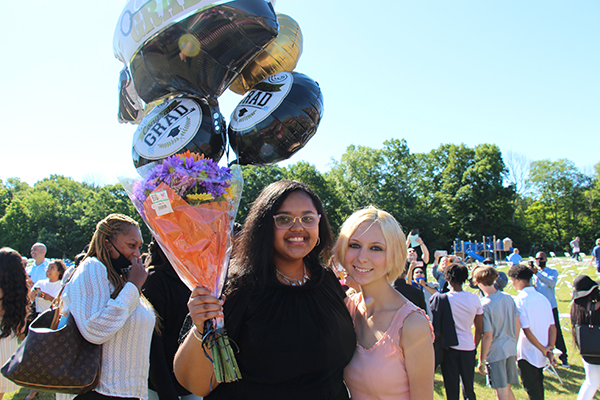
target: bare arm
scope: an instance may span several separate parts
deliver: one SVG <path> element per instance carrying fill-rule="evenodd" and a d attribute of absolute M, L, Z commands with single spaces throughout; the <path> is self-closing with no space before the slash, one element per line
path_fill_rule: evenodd
<path fill-rule="evenodd" d="M 485 369 L 485 362 L 491 346 L 493 338 L 493 331 L 484 332 L 482 337 L 478 369 L 481 374 L 485 375 L 488 373 Z"/>
<path fill-rule="evenodd" d="M 206 357 L 201 341 L 195 336 L 202 337 L 203 326 L 205 321 L 222 315 L 222 301 L 220 301 L 211 294 L 209 290 L 202 287 L 196 287 L 192 293 L 188 302 L 188 306 L 194 326 L 189 334 L 179 348 L 175 356 L 174 363 L 174 372 L 177 379 L 182 386 L 197 396 L 206 396 L 219 384 L 214 380 L 213 363 Z"/>
<path fill-rule="evenodd" d="M 475 327 L 474 338 L 475 349 L 478 346 L 482 336 L 483 330 L 483 315 L 481 314 L 475 316 L 474 323 Z"/>
<path fill-rule="evenodd" d="M 424 282 L 420 281 L 416 282 L 423 288 L 429 292 L 430 294 L 434 294 L 438 292 L 436 289 L 431 287 Z"/>
<path fill-rule="evenodd" d="M 433 343 L 430 325 L 422 313 L 418 312 L 414 312 L 406 318 L 401 331 L 400 347 L 402 348 L 405 358 L 405 364 L 409 382 L 410 394 L 410 399 L 417 399 L 432 400 L 434 391 L 434 356 Z"/>
<path fill-rule="evenodd" d="M 426 246 L 423 241 L 420 237 L 416 240 L 419 242 L 421 250 L 422 250 L 422 259 L 425 264 L 428 264 L 430 256 L 429 253 L 427 246 Z"/>
<path fill-rule="evenodd" d="M 416 261 L 415 263 L 414 261 L 410 263 L 408 271 L 406 276 L 406 280 L 409 285 L 413 280 L 414 278 L 413 273 L 414 275 L 414 270 L 416 266 Z"/>
<path fill-rule="evenodd" d="M 554 346 L 553 342 L 549 342 L 549 346 L 545 347 L 541 344 L 529 328 L 523 328 L 523 331 L 529 341 L 543 354 L 550 359 L 550 362 L 554 364 L 555 362 L 552 350 Z M 556 340 L 556 329 L 555 325 L 550 325 L 548 334 L 549 340 Z"/>
<path fill-rule="evenodd" d="M 552 349 L 554 349 L 557 335 L 557 329 L 555 325 L 553 324 L 554 325 L 550 325 L 548 333 L 548 347 Z"/>

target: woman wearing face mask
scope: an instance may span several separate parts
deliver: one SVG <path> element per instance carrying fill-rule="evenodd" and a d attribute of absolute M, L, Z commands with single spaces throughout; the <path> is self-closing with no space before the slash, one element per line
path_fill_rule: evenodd
<path fill-rule="evenodd" d="M 335 259 L 360 286 L 361 291 L 345 300 L 354 321 L 358 343 L 352 360 L 344 372 L 344 378 L 353 400 L 388 400 L 433 399 L 434 383 L 434 365 L 433 330 L 422 310 L 409 301 L 390 284 L 404 271 L 407 254 L 404 232 L 390 213 L 371 207 L 353 213 L 342 225 L 334 250 Z"/>
<path fill-rule="evenodd" d="M 352 356 L 356 343 L 352 321 L 344 303 L 345 294 L 333 271 L 322 264 L 322 253 L 328 251 L 332 242 L 332 234 L 320 199 L 307 185 L 294 181 L 278 181 L 265 188 L 254 202 L 234 247 L 224 303 L 211 295 L 209 290 L 199 286 L 193 290 L 188 305 L 193 325 L 191 332 L 179 348 L 174 363 L 176 377 L 181 384 L 196 395 L 204 395 L 206 399 L 317 400 L 349 399 L 343 380 L 343 370 Z M 205 320 L 224 314 L 225 328 L 239 349 L 236 356 L 243 379 L 230 383 L 218 383 L 214 381 L 213 366 L 205 354 L 201 341 Z"/>
<path fill-rule="evenodd" d="M 155 316 L 152 307 L 141 295 L 141 289 L 148 274 L 140 258 L 140 249 L 142 245 L 142 239 L 138 223 L 129 217 L 119 214 L 111 214 L 97 224 L 88 252 L 73 274 L 66 288 L 64 297 L 82 335 L 89 342 L 102 345 L 103 350 L 100 381 L 97 387 L 92 391 L 76 397 L 80 399 L 132 398 L 147 399 L 148 364 L 152 332 L 155 322 Z"/>

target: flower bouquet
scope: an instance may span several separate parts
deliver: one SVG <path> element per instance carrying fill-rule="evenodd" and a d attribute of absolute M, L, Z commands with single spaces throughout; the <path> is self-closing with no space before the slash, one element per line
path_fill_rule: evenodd
<path fill-rule="evenodd" d="M 170 156 L 156 163 L 139 168 L 143 179 L 120 181 L 146 224 L 183 282 L 192 290 L 199 285 L 209 289 L 216 297 L 220 297 L 225 282 L 232 244 L 233 223 L 241 197 L 242 179 L 239 167 L 219 167 L 217 163 L 198 154 L 187 152 Z M 217 382 L 229 382 L 242 378 L 225 331 L 223 318 L 207 321 L 203 343 L 207 355 L 213 362 Z"/>

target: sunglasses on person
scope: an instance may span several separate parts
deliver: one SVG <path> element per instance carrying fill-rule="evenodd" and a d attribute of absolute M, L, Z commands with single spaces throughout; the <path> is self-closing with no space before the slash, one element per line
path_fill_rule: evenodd
<path fill-rule="evenodd" d="M 277 228 L 282 229 L 290 229 L 295 223 L 297 219 L 303 227 L 307 229 L 315 228 L 319 223 L 321 216 L 320 214 L 308 214 L 298 217 L 293 217 L 289 215 L 283 214 L 279 214 L 273 216 Z"/>

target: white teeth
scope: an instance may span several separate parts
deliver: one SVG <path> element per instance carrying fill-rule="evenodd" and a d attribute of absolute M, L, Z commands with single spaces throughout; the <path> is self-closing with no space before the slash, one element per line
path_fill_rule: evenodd
<path fill-rule="evenodd" d="M 368 269 L 357 267 L 355 266 L 354 268 L 360 273 L 366 273 L 370 271 L 370 269 Z"/>
<path fill-rule="evenodd" d="M 297 242 L 302 242 L 306 240 L 302 237 L 292 237 L 287 239 L 288 241 Z"/>

